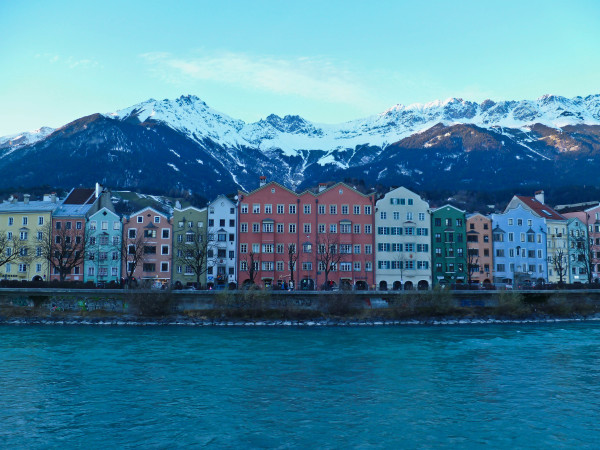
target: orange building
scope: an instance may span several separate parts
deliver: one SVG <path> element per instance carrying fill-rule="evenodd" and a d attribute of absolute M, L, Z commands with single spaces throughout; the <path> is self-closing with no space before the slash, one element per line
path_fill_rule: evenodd
<path fill-rule="evenodd" d="M 493 280 L 493 254 L 492 231 L 492 222 L 490 218 L 479 213 L 475 213 L 467 216 L 467 262 L 469 273 L 469 279 L 471 283 L 491 283 Z"/>

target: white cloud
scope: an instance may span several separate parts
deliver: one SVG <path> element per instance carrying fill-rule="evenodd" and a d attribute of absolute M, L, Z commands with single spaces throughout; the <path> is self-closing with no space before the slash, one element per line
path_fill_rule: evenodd
<path fill-rule="evenodd" d="M 351 71 L 338 67 L 333 63 L 324 59 L 307 57 L 287 59 L 228 52 L 216 54 L 206 54 L 195 57 L 184 58 L 161 52 L 154 52 L 140 55 L 152 68 L 153 72 L 167 81 L 175 83 L 180 83 L 191 80 L 201 80 L 214 82 L 281 95 L 289 95 L 334 103 L 358 106 L 365 106 L 373 104 L 369 89 L 354 77 Z"/>
<path fill-rule="evenodd" d="M 80 68 L 91 68 L 98 67 L 99 63 L 94 60 L 85 58 L 83 59 L 78 59 L 71 57 L 73 56 L 65 57 L 61 56 L 57 54 L 47 53 L 39 54 L 39 53 L 35 55 L 35 58 L 44 60 L 52 64 L 56 64 L 59 63 L 71 69 Z"/>

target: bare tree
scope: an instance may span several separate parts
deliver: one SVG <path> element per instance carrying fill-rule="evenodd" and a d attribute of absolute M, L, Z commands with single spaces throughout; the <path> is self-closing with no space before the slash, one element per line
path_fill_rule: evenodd
<path fill-rule="evenodd" d="M 211 235 L 211 231 L 206 235 L 189 231 L 181 234 L 181 241 L 175 242 L 174 255 L 174 262 L 185 267 L 189 267 L 196 277 L 196 284 L 200 285 L 200 277 L 207 272 L 208 266 L 216 260 L 214 253 L 215 248 L 214 241 L 207 238 Z"/>
<path fill-rule="evenodd" d="M 296 244 L 290 243 L 292 244 L 288 244 L 288 264 L 290 272 L 290 282 L 294 284 L 294 274 L 296 267 L 298 257 L 298 253 L 296 248 Z"/>
<path fill-rule="evenodd" d="M 241 261 L 241 266 L 240 271 L 248 273 L 248 280 L 252 286 L 255 284 L 255 279 L 258 272 L 258 263 L 259 265 L 258 256 L 253 252 L 249 252 Z"/>
<path fill-rule="evenodd" d="M 466 262 L 467 273 L 468 285 L 470 286 L 472 283 L 472 279 L 473 273 L 479 269 L 479 248 L 475 247 L 469 247 L 469 242 L 467 242 L 467 250 L 465 258 Z"/>
<path fill-rule="evenodd" d="M 69 222 L 61 223 L 60 229 L 53 229 L 52 222 L 42 228 L 41 253 L 43 257 L 47 260 L 51 269 L 58 274 L 61 282 L 65 280 L 66 276 L 71 273 L 73 269 L 83 263 L 88 242 L 83 229 L 78 229 L 68 228 Z"/>
<path fill-rule="evenodd" d="M 585 272 L 587 276 L 589 285 L 593 282 L 594 267 L 597 262 L 595 250 L 595 244 L 593 238 L 588 235 L 590 227 L 589 222 L 590 218 L 590 214 L 586 213 L 585 231 L 584 231 L 576 238 L 575 242 L 577 253 L 577 260 L 583 263 Z"/>
<path fill-rule="evenodd" d="M 559 277 L 559 283 L 563 284 L 565 276 L 567 272 L 567 261 L 565 255 L 564 249 L 559 249 L 551 256 L 550 261 L 556 273 Z"/>
<path fill-rule="evenodd" d="M 17 261 L 24 263 L 29 263 L 32 259 L 28 245 L 26 240 L 22 240 L 4 231 L 0 231 L 0 267 L 12 262 Z"/>
<path fill-rule="evenodd" d="M 325 281 L 324 285 L 325 289 L 329 289 L 329 273 L 337 268 L 341 262 L 345 259 L 347 255 L 341 252 L 339 247 L 339 235 L 328 232 L 317 235 L 317 261 L 320 266 L 320 270 L 324 272 L 325 276 Z"/>
<path fill-rule="evenodd" d="M 137 267 L 145 261 L 147 253 L 145 251 L 145 247 L 147 240 L 142 233 L 135 229 L 131 228 L 124 237 L 121 247 L 121 256 L 122 262 L 125 266 L 125 269 L 127 284 L 130 285 Z"/>

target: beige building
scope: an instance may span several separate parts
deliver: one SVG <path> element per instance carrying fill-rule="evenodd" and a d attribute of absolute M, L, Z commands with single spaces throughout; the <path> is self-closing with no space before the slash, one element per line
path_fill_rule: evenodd
<path fill-rule="evenodd" d="M 471 283 L 489 283 L 493 282 L 493 253 L 492 230 L 492 222 L 490 218 L 479 213 L 475 213 L 467 216 L 467 256 L 469 276 Z"/>
<path fill-rule="evenodd" d="M 25 194 L 22 202 L 12 197 L 0 204 L 0 242 L 7 242 L 2 250 L 5 254 L 17 250 L 20 256 L 0 267 L 0 278 L 4 279 L 24 281 L 45 281 L 49 279 L 49 264 L 45 258 L 42 246 L 46 240 L 45 235 L 50 229 L 53 211 L 59 206 L 59 202 L 55 194 L 44 196 L 43 201 L 30 201 L 30 195 Z"/>

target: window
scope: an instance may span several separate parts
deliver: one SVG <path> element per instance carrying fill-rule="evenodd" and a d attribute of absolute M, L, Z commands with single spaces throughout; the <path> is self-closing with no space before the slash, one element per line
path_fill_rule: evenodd
<path fill-rule="evenodd" d="M 303 246 L 303 252 L 306 253 L 311 253 L 312 251 L 312 244 L 310 243 L 304 243 Z"/>
<path fill-rule="evenodd" d="M 370 225 L 364 225 L 364 233 L 367 234 L 371 234 L 372 232 L 372 226 Z"/>
<path fill-rule="evenodd" d="M 515 223 L 514 222 L 512 218 L 509 218 L 508 221 L 508 225 L 511 226 Z"/>
<path fill-rule="evenodd" d="M 226 242 L 227 238 L 227 234 L 225 233 L 219 233 L 218 232 L 217 237 L 218 242 Z"/>
<path fill-rule="evenodd" d="M 56 230 L 58 230 L 62 229 L 62 223 L 60 222 L 56 222 L 55 225 Z M 95 230 L 95 222 L 93 222 L 91 224 L 93 223 L 94 227 L 92 229 L 92 227 L 90 224 L 90 229 Z"/>
<path fill-rule="evenodd" d="M 371 209 L 372 209 L 370 205 L 365 205 L 364 207 L 365 215 L 371 215 Z"/>
<path fill-rule="evenodd" d="M 242 203 L 241 206 L 240 210 L 242 214 L 247 214 L 248 212 L 248 204 Z"/>
<path fill-rule="evenodd" d="M 20 240 L 27 240 L 28 238 L 28 232 L 26 231 L 21 231 L 20 234 Z"/>
<path fill-rule="evenodd" d="M 302 265 L 302 270 L 308 271 L 312 270 L 312 262 L 303 262 Z"/>
<path fill-rule="evenodd" d="M 337 205 L 330 205 L 330 214 L 335 215 L 333 214 L 337 214 Z"/>
<path fill-rule="evenodd" d="M 168 272 L 169 270 L 169 263 L 167 262 L 161 262 L 161 272 Z"/>
<path fill-rule="evenodd" d="M 235 221 L 234 219 L 230 219 L 229 222 L 229 227 L 235 227 Z"/>
<path fill-rule="evenodd" d="M 7 232 L 7 240 L 9 240 L 9 241 L 13 239 L 13 233 L 11 232 Z M 41 240 L 43 237 L 43 232 L 38 232 L 38 240 Z M 42 234 L 41 238 L 40 235 L 40 234 Z"/>
<path fill-rule="evenodd" d="M 284 233 L 284 224 L 280 223 L 279 222 L 276 226 L 277 233 Z"/>
<path fill-rule="evenodd" d="M 259 214 L 260 212 L 260 204 L 255 204 L 257 203 L 253 204 L 253 213 L 255 214 Z"/>
<path fill-rule="evenodd" d="M 270 204 L 265 204 L 264 207 L 265 213 L 268 214 L 272 214 L 272 205 Z"/>
<path fill-rule="evenodd" d="M 393 212 L 393 219 L 396 220 L 400 220 L 400 213 L 398 211 L 394 211 L 396 212 Z"/>
<path fill-rule="evenodd" d="M 508 241 L 510 242 L 514 242 L 514 234 L 513 232 L 509 232 L 508 235 Z"/>
<path fill-rule="evenodd" d="M 309 204 L 304 204 L 303 207 L 304 214 L 310 214 L 311 212 L 311 205 Z"/>
<path fill-rule="evenodd" d="M 38 219 L 38 225 L 44 225 L 44 218 L 43 216 L 39 216 Z"/>
<path fill-rule="evenodd" d="M 243 244 L 240 244 L 240 253 L 247 253 L 247 245 L 249 244 L 245 243 L 241 243 Z"/>
<path fill-rule="evenodd" d="M 241 223 L 240 226 L 240 232 L 245 233 L 248 231 L 248 224 L 246 223 Z"/>
<path fill-rule="evenodd" d="M 89 268 L 88 266 L 88 276 L 95 276 L 95 268 L 94 266 L 90 266 Z"/>
<path fill-rule="evenodd" d="M 321 215 L 326 213 L 325 205 L 319 205 L 318 208 L 318 214 L 320 214 Z"/>
<path fill-rule="evenodd" d="M 277 214 L 284 214 L 284 205 L 282 204 L 277 204 Z"/>
<path fill-rule="evenodd" d="M 353 233 L 356 234 L 360 234 L 360 224 L 354 224 L 353 227 Z"/>
<path fill-rule="evenodd" d="M 311 225 L 310 223 L 307 223 L 303 224 L 303 230 L 305 234 L 310 234 L 311 232 Z"/>
<path fill-rule="evenodd" d="M 135 239 L 136 237 L 136 229 L 129 229 L 128 232 L 128 238 L 131 239 Z"/>
<path fill-rule="evenodd" d="M 354 205 L 353 208 L 353 214 L 356 215 L 360 215 L 360 205 Z"/>
<path fill-rule="evenodd" d="M 420 221 L 424 221 L 425 219 L 425 213 L 418 213 L 418 220 Z"/>
<path fill-rule="evenodd" d="M 411 212 L 407 212 L 406 215 L 406 220 L 408 221 L 412 221 L 413 219 L 413 213 Z"/>
<path fill-rule="evenodd" d="M 156 230 L 154 229 L 147 229 L 145 230 L 144 231 L 144 237 L 147 238 L 156 238 Z"/>
<path fill-rule="evenodd" d="M 254 223 L 252 224 L 253 232 L 254 233 L 258 233 L 260 230 L 260 224 L 258 223 Z"/>
<path fill-rule="evenodd" d="M 22 219 L 22 225 L 24 226 L 28 225 L 28 217 L 26 216 L 25 215 Z"/>
<path fill-rule="evenodd" d="M 361 245 L 359 244 L 355 244 L 354 247 L 354 254 L 360 254 L 361 252 Z"/>
<path fill-rule="evenodd" d="M 364 249 L 365 247 L 365 254 L 372 254 L 372 245 L 368 244 L 365 244 Z"/>
<path fill-rule="evenodd" d="M 387 216 L 386 212 L 382 211 L 381 213 L 380 211 L 380 219 L 385 220 Z"/>
<path fill-rule="evenodd" d="M 289 209 L 288 207 L 289 214 L 296 214 L 296 205 L 294 204 L 289 204 Z"/>
<path fill-rule="evenodd" d="M 142 268 L 143 272 L 154 272 L 156 269 L 156 267 L 154 263 L 144 263 Z"/>
<path fill-rule="evenodd" d="M 456 219 L 456 226 L 458 227 L 462 227 L 463 223 L 463 220 L 461 219 Z"/>
<path fill-rule="evenodd" d="M 289 227 L 288 229 L 289 233 L 296 233 L 296 224 L 292 223 L 288 225 L 290 226 Z"/>
<path fill-rule="evenodd" d="M 14 219 L 13 217 L 9 217 L 8 220 L 8 225 L 11 226 L 14 224 Z"/>
<path fill-rule="evenodd" d="M 274 245 L 272 244 L 262 244 L 262 252 L 265 253 L 273 253 L 274 247 Z"/>
<path fill-rule="evenodd" d="M 341 262 L 340 265 L 340 271 L 347 272 L 352 271 L 352 264 L 349 262 Z"/>
<path fill-rule="evenodd" d="M 169 253 L 169 246 L 167 245 L 162 245 L 161 248 L 161 254 L 164 255 L 168 255 Z"/>
<path fill-rule="evenodd" d="M 273 223 L 271 222 L 263 222 L 263 229 L 262 231 L 266 233 L 272 233 L 273 231 Z"/>
<path fill-rule="evenodd" d="M 441 226 L 441 218 L 434 218 L 434 226 Z"/>
<path fill-rule="evenodd" d="M 330 224 L 330 233 L 337 233 L 337 225 L 335 224 Z"/>
<path fill-rule="evenodd" d="M 341 208 L 341 214 L 345 215 L 349 214 L 349 205 L 342 205 Z"/>
<path fill-rule="evenodd" d="M 165 239 L 169 239 L 170 237 L 170 230 L 168 229 L 162 229 L 162 238 Z M 192 223 L 191 221 L 190 223 Z"/>
<path fill-rule="evenodd" d="M 340 224 L 340 233 L 343 233 L 347 234 L 351 233 L 351 225 L 349 224 Z"/>
<path fill-rule="evenodd" d="M 114 222 L 113 223 L 113 230 L 119 230 L 120 228 L 120 222 L 116 221 Z M 79 228 L 81 228 L 81 224 L 82 223 L 78 222 L 79 226 Z"/>

